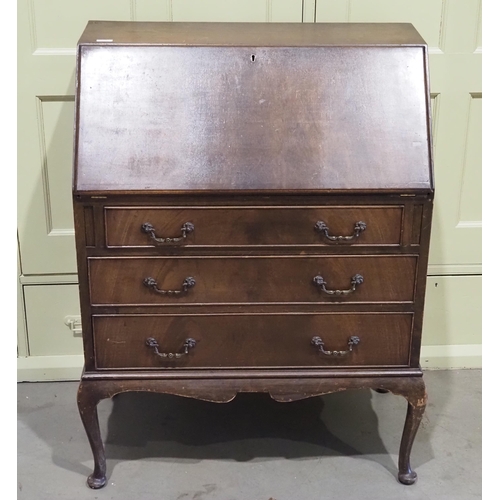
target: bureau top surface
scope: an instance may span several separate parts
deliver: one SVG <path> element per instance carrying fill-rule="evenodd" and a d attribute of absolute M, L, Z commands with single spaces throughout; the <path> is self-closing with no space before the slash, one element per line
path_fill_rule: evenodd
<path fill-rule="evenodd" d="M 162 193 L 225 192 L 233 193 L 395 192 L 432 191 L 432 167 L 429 120 L 429 95 L 425 43 L 410 24 L 287 24 L 90 22 L 79 42 L 77 79 L 74 190 L 78 193 L 101 192 L 136 193 L 145 191 Z"/>
<path fill-rule="evenodd" d="M 425 41 L 411 24 L 405 23 L 230 23 L 140 22 L 90 21 L 80 39 L 78 44 L 102 44 L 104 39 L 107 44 L 143 45 L 206 46 L 240 46 L 263 47 L 372 45 L 425 45 Z"/>

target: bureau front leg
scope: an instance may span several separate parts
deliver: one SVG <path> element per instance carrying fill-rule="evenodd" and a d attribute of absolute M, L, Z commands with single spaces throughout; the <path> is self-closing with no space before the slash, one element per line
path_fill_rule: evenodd
<path fill-rule="evenodd" d="M 408 406 L 399 453 L 399 469 L 398 478 L 401 483 L 407 485 L 413 484 L 417 478 L 417 474 L 411 469 L 410 460 L 410 455 L 413 443 L 424 413 L 427 400 L 427 396 L 424 383 L 422 378 L 414 379 L 409 391 L 405 396 L 408 402 Z"/>
<path fill-rule="evenodd" d="M 94 459 L 94 470 L 87 480 L 88 486 L 93 489 L 99 489 L 106 485 L 106 460 L 104 452 L 104 447 L 100 431 L 97 410 L 97 405 L 103 397 L 97 390 L 96 384 L 82 380 L 78 391 L 77 402 L 80 414 L 90 445 Z"/>

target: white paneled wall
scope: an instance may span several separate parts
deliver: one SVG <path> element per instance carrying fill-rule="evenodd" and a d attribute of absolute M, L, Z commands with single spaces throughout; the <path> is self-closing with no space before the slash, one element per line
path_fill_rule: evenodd
<path fill-rule="evenodd" d="M 481 105 L 481 0 L 475 0 L 213 0 L 130 0 L 70 2 L 63 0 L 20 0 L 18 8 L 18 218 L 20 261 L 18 298 L 19 306 L 18 357 L 19 380 L 78 378 L 82 367 L 82 341 L 65 323 L 67 317 L 79 316 L 71 198 L 71 187 L 75 49 L 76 43 L 88 20 L 288 22 L 412 22 L 430 46 L 431 91 L 433 98 L 433 134 L 435 153 L 436 201 L 431 249 L 422 359 L 423 367 L 479 366 L 481 361 Z"/>

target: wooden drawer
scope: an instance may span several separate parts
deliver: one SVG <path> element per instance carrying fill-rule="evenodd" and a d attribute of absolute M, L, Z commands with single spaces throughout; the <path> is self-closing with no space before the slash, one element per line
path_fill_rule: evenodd
<path fill-rule="evenodd" d="M 297 255 L 274 257 L 131 257 L 89 258 L 90 294 L 92 304 L 142 305 L 215 304 L 258 303 L 370 303 L 413 302 L 417 255 L 363 256 L 320 256 L 314 257 Z M 325 290 L 356 290 L 344 295 L 332 295 L 322 290 L 320 277 L 325 281 Z M 354 287 L 352 278 L 357 279 L 358 283 Z M 364 283 L 359 283 L 359 275 Z"/>
<path fill-rule="evenodd" d="M 213 368 L 372 366 L 408 366 L 413 314 L 367 313 L 337 314 L 324 314 L 210 315 L 164 315 L 142 316 L 138 315 L 94 316 L 93 320 L 96 361 L 97 368 L 104 369 Z M 182 353 L 186 339 L 194 339 L 196 345 L 180 358 L 159 356 L 151 344 L 157 343 L 158 353 Z M 317 335 L 323 340 L 325 350 L 348 351 L 342 355 L 325 355 L 310 341 Z M 360 339 L 349 352 L 348 342 L 353 335 Z M 152 338 L 155 342 L 146 343 L 148 338 Z"/>
<path fill-rule="evenodd" d="M 400 246 L 402 227 L 403 206 L 349 206 L 327 207 L 264 207 L 206 207 L 188 208 L 130 207 L 105 207 L 106 243 L 107 247 L 135 247 L 174 246 L 197 247 L 284 246 L 326 246 L 330 245 L 365 246 Z M 180 238 L 180 240 L 169 243 L 158 243 L 142 228 L 143 224 L 150 224 L 157 238 Z M 325 234 L 325 230 L 315 226 L 319 222 L 323 222 L 328 229 L 328 236 L 351 236 L 360 233 L 351 239 L 330 240 Z M 192 224 L 184 238 L 182 229 L 186 223 Z M 366 224 L 366 229 L 361 229 L 364 225 L 355 226 L 359 222 Z"/>

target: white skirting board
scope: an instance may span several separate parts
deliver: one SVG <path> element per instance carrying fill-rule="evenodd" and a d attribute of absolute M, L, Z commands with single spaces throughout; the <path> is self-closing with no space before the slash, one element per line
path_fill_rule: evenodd
<path fill-rule="evenodd" d="M 422 346 L 420 362 L 423 369 L 443 369 L 478 368 L 482 368 L 482 344 L 464 344 L 462 345 L 438 345 Z"/>
<path fill-rule="evenodd" d="M 51 381 L 79 380 L 81 375 L 84 362 L 83 355 L 67 355 L 63 356 L 42 356 L 18 357 L 17 368 L 18 382 Z M 482 359 L 482 344 L 422 346 L 421 365 L 423 369 L 448 369 L 471 368 L 480 368 Z"/>
<path fill-rule="evenodd" d="M 63 355 L 59 356 L 40 356 L 18 357 L 17 364 L 17 378 L 18 382 L 52 381 L 58 381 L 79 380 L 84 366 L 84 359 L 83 355 Z"/>

